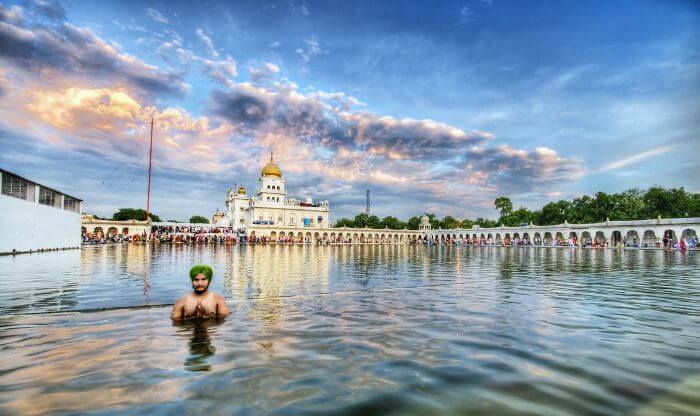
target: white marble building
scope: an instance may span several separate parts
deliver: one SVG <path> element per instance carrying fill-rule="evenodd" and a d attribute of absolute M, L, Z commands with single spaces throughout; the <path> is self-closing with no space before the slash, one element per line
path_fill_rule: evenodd
<path fill-rule="evenodd" d="M 77 248 L 81 246 L 81 240 L 79 230 L 81 218 L 81 200 L 49 187 L 35 182 L 0 168 L 0 228 L 0 254 L 28 252 L 38 250 Z"/>
<path fill-rule="evenodd" d="M 330 227 L 330 210 L 328 201 L 313 202 L 310 197 L 303 200 L 288 198 L 282 173 L 271 157 L 270 162 L 261 169 L 258 192 L 253 196 L 248 195 L 247 190 L 242 186 L 235 191 L 229 190 L 226 202 L 226 209 L 223 216 L 217 216 L 218 221 L 215 225 L 244 230 L 254 225 L 264 225 L 282 227 L 306 228 L 317 229 Z"/>

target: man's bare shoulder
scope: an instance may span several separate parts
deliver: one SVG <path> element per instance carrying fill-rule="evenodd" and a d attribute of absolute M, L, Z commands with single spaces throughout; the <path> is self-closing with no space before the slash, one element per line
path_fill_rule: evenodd
<path fill-rule="evenodd" d="M 186 303 L 192 296 L 191 292 L 179 298 L 176 302 L 176 305 L 180 305 Z"/>

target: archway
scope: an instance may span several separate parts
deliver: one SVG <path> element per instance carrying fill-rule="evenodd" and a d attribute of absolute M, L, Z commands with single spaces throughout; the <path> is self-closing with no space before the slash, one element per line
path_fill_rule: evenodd
<path fill-rule="evenodd" d="M 641 244 L 638 232 L 635 230 L 629 230 L 626 234 L 626 238 L 625 245 L 628 247 L 640 247 Z"/>
<path fill-rule="evenodd" d="M 309 232 L 308 231 L 305 235 L 305 242 L 307 243 L 311 243 L 312 241 L 312 234 Z"/>
<path fill-rule="evenodd" d="M 689 242 L 693 241 L 697 239 L 697 234 L 695 230 L 691 229 L 686 229 L 682 231 L 681 238 Z"/>
<path fill-rule="evenodd" d="M 359 242 L 361 243 L 365 243 L 366 239 L 365 241 L 365 236 L 366 235 L 362 234 L 360 236 Z"/>
<path fill-rule="evenodd" d="M 115 227 L 110 227 L 109 229 L 108 227 L 107 235 L 111 237 L 116 237 L 118 233 L 118 229 Z"/>
<path fill-rule="evenodd" d="M 537 245 L 541 245 L 542 241 L 542 238 L 540 233 L 539 232 L 535 232 L 533 237 L 534 239 L 533 244 Z"/>
<path fill-rule="evenodd" d="M 320 234 L 317 232 L 314 233 L 314 238 L 313 242 L 316 244 L 318 244 L 320 240 Z"/>
<path fill-rule="evenodd" d="M 546 232 L 544 235 L 544 242 L 543 240 L 544 245 L 552 245 L 553 241 L 552 235 L 550 232 Z"/>
<path fill-rule="evenodd" d="M 657 245 L 657 238 L 654 231 L 652 230 L 645 230 L 643 236 L 642 243 L 642 247 L 656 247 Z"/>
<path fill-rule="evenodd" d="M 595 235 L 594 242 L 597 245 L 603 245 L 607 241 L 605 236 L 603 232 L 601 231 L 597 231 Z"/>
<path fill-rule="evenodd" d="M 581 235 L 581 245 L 584 246 L 590 243 L 591 241 L 591 236 L 590 232 L 586 231 L 583 231 Z"/>
<path fill-rule="evenodd" d="M 616 245 L 623 242 L 622 234 L 621 231 L 617 230 L 616 230 L 612 232 L 611 236 L 611 240 L 610 240 L 612 245 Z"/>
<path fill-rule="evenodd" d="M 556 244 L 556 245 L 560 245 L 564 243 L 564 236 L 562 232 L 556 232 L 555 240 Z"/>
<path fill-rule="evenodd" d="M 523 235 L 522 240 L 524 245 L 529 245 L 530 243 L 530 238 L 528 233 L 526 231 Z"/>
<path fill-rule="evenodd" d="M 277 235 L 276 231 L 272 231 L 270 234 L 270 241 L 272 242 L 277 241 Z"/>
<path fill-rule="evenodd" d="M 93 233 L 96 238 L 102 238 L 104 235 L 103 229 L 100 227 L 95 227 Z"/>
<path fill-rule="evenodd" d="M 84 234 L 88 233 L 87 232 L 87 231 L 86 227 L 82 226 L 81 227 L 81 235 Z"/>
<path fill-rule="evenodd" d="M 129 228 L 127 227 L 123 227 L 122 231 L 122 235 L 124 236 L 128 236 L 129 234 Z"/>
<path fill-rule="evenodd" d="M 569 233 L 569 237 L 568 237 L 570 244 L 577 246 L 578 246 L 580 242 L 577 234 L 574 230 Z"/>
<path fill-rule="evenodd" d="M 502 243 L 502 239 L 500 233 L 496 233 L 495 238 L 495 240 L 496 244 L 500 245 Z"/>

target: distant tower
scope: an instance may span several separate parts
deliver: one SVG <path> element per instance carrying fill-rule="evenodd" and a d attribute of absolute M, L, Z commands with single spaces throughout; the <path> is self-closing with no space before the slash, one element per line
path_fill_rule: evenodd
<path fill-rule="evenodd" d="M 370 190 L 366 190 L 366 214 L 369 215 L 370 213 Z"/>

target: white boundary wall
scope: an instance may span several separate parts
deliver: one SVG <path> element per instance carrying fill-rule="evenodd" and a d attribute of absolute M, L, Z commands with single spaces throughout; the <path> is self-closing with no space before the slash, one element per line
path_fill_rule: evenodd
<path fill-rule="evenodd" d="M 14 249 L 18 252 L 32 251 L 42 249 L 71 248 L 77 248 L 81 246 L 80 229 L 81 214 L 77 213 L 0 194 L 0 253 L 9 253 Z"/>

